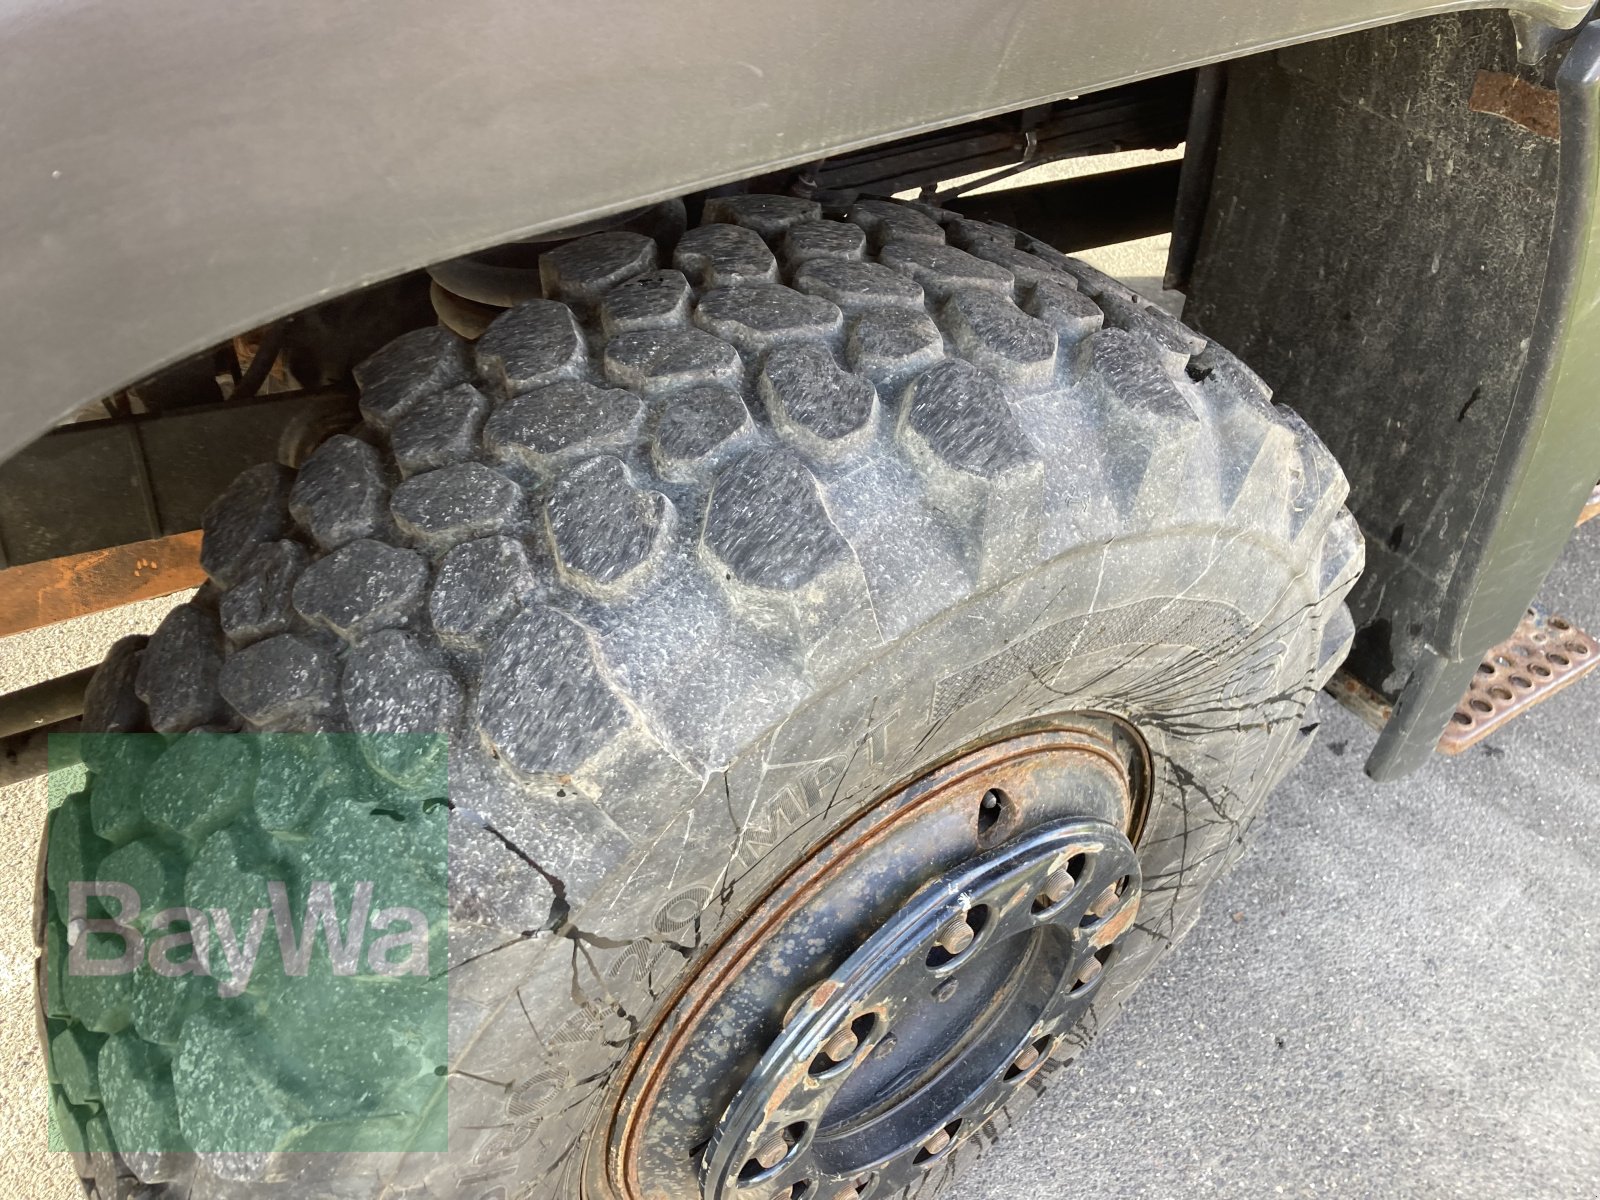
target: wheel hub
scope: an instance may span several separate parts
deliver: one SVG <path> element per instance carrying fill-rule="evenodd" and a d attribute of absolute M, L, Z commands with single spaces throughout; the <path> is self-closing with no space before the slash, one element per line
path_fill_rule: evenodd
<path fill-rule="evenodd" d="M 921 1175 L 969 1132 L 981 1126 L 1048 1058 L 1059 1037 L 1078 1022 L 1098 989 L 1103 961 L 1136 912 L 1140 873 L 1132 847 L 1120 831 L 1103 820 L 1088 818 L 1058 823 L 1018 838 L 929 884 L 825 981 L 804 997 L 722 1118 L 706 1158 L 703 1193 L 710 1200 L 745 1197 L 832 1200 L 895 1192 Z"/>
<path fill-rule="evenodd" d="M 632 1200 L 838 1200 L 892 1194 L 948 1156 L 1055 1055 L 1101 989 L 1101 973 L 1137 914 L 1141 881 L 1134 847 L 1142 817 L 1147 768 L 1142 742 L 1119 720 L 1088 716 L 1018 734 L 954 758 L 873 804 L 794 865 L 720 942 L 644 1038 L 621 1083 L 603 1167 L 607 1194 Z"/>

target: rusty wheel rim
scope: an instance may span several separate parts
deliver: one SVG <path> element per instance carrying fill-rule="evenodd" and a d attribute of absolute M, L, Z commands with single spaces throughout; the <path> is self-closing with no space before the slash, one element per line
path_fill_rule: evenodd
<path fill-rule="evenodd" d="M 1137 911 L 1140 881 L 1134 850 L 1146 803 L 1147 754 L 1137 735 L 1119 719 L 1087 714 L 1015 732 L 952 757 L 870 804 L 789 869 L 722 939 L 641 1038 L 618 1087 L 601 1170 L 610 1194 L 630 1200 L 741 1199 L 829 1200 L 889 1193 L 948 1155 L 1048 1061 L 1099 991 L 1100 977 Z"/>

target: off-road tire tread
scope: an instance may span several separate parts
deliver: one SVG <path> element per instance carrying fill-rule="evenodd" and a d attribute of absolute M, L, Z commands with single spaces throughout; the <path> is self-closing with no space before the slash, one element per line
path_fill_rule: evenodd
<path fill-rule="evenodd" d="M 272 465 L 247 471 L 206 513 L 204 559 L 212 584 L 144 641 L 120 642 L 89 688 L 88 723 L 109 730 L 154 728 L 176 745 L 186 730 L 441 730 L 493 748 L 504 776 L 491 793 L 522 798 L 500 811 L 486 798 L 458 835 L 478 855 L 484 932 L 526 921 L 547 928 L 576 915 L 636 842 L 628 813 L 582 802 L 541 810 L 535 797 L 617 755 L 662 753 L 702 778 L 727 758 L 743 730 L 705 730 L 671 706 L 675 669 L 611 658 L 608 629 L 672 611 L 679 593 L 720 616 L 701 636 L 713 640 L 749 617 L 761 629 L 746 644 L 783 652 L 767 694 L 748 699 L 752 727 L 928 618 L 930 601 L 884 565 L 889 530 L 907 528 L 908 513 L 839 510 L 840 481 L 865 461 L 896 457 L 919 482 L 915 518 L 951 583 L 940 604 L 994 585 L 1076 545 L 1113 543 L 1175 520 L 1231 526 L 1288 548 L 1316 578 L 1317 601 L 1303 616 L 1323 632 L 1296 703 L 1307 705 L 1349 647 L 1350 622 L 1341 602 L 1361 569 L 1362 540 L 1344 507 L 1345 481 L 1324 446 L 1242 364 L 1118 282 L 1016 231 L 888 201 L 861 201 L 841 221 L 791 197 L 739 197 L 710 201 L 705 224 L 666 248 L 635 235 L 594 234 L 546 256 L 547 298 L 507 311 L 474 346 L 439 328 L 408 333 L 361 366 L 363 426 L 324 442 L 294 477 Z M 260 1163 L 110 1153 L 109 1145 L 77 1157 L 88 1192 L 104 1199 L 285 1195 L 278 1186 L 247 1182 Z M 89 805 L 103 774 L 92 762 L 90 790 L 53 814 L 53 839 Z M 90 828 L 77 852 L 86 867 L 115 846 Z M 95 1149 L 97 1113 L 65 1107 Z M 76 1016 L 46 1009 L 50 1031 L 78 1027 Z M 343 1177 L 337 1195 L 375 1195 L 368 1183 Z"/>

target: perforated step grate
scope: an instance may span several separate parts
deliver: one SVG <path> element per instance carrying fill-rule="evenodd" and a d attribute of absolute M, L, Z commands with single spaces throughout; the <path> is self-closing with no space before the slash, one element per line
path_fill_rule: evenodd
<path fill-rule="evenodd" d="M 1600 643 L 1561 615 L 1548 614 L 1535 607 L 1529 609 L 1513 635 L 1486 655 L 1437 747 L 1441 753 L 1457 755 L 1536 704 L 1581 678 L 1600 664 Z"/>

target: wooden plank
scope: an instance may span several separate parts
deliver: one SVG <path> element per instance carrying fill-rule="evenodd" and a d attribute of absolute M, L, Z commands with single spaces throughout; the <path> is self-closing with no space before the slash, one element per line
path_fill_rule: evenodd
<path fill-rule="evenodd" d="M 197 530 L 0 570 L 0 638 L 137 601 L 159 597 L 199 585 L 206 578 L 199 564 L 201 533 Z"/>

